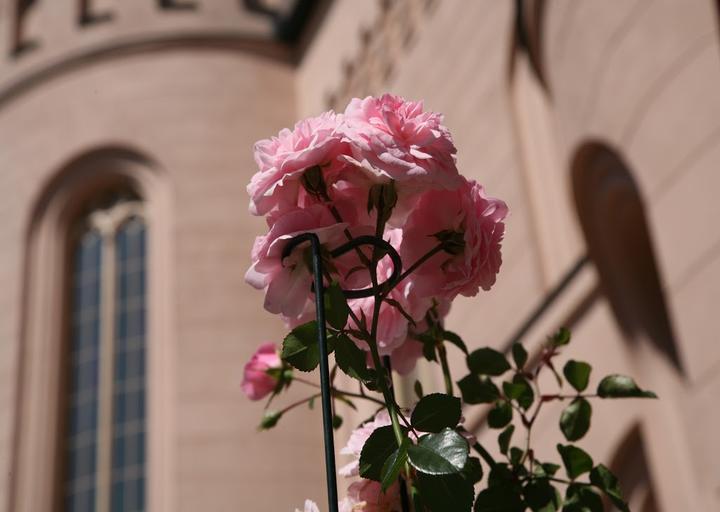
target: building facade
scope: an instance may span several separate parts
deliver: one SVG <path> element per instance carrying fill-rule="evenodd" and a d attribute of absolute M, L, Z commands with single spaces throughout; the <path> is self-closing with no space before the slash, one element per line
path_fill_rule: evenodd
<path fill-rule="evenodd" d="M 460 172 L 483 183 L 491 194 L 505 199 L 511 208 L 498 283 L 491 292 L 456 302 L 447 323 L 471 345 L 503 348 L 516 339 L 535 352 L 547 334 L 563 324 L 574 331 L 569 357 L 591 361 L 595 374 L 628 373 L 661 396 L 661 401 L 597 403 L 590 435 L 581 443 L 620 474 L 633 509 L 641 512 L 720 509 L 720 410 L 715 406 L 720 389 L 720 232 L 714 186 L 720 185 L 720 40 L 717 3 L 711 0 L 614 2 L 559 0 L 338 0 L 323 2 L 280 0 L 0 0 L 0 369 L 0 511 L 180 511 L 293 510 L 306 496 L 324 502 L 323 467 L 319 411 L 300 410 L 269 433 L 255 432 L 263 407 L 246 402 L 238 389 L 244 363 L 260 342 L 280 340 L 284 327 L 262 310 L 261 296 L 243 282 L 252 241 L 263 225 L 248 214 L 245 186 L 253 173 L 252 144 L 299 119 L 332 108 L 342 110 L 348 98 L 387 91 L 418 99 L 445 115 L 458 147 Z M 538 427 L 539 449 L 552 457 L 560 435 L 552 410 Z M 483 410 L 466 419 L 484 437 Z M 336 441 L 342 444 L 354 419 L 348 415 Z"/>

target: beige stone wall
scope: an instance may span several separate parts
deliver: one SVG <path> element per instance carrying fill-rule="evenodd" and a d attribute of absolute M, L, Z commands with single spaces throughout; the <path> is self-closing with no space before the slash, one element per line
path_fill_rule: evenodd
<path fill-rule="evenodd" d="M 78 27 L 73 1 L 40 0 L 27 16 L 26 37 L 38 45 L 17 58 L 9 57 L 14 1 L 0 1 L 0 288 L 0 511 L 21 510 L 9 502 L 20 469 L 51 462 L 14 460 L 24 427 L 18 420 L 19 401 L 54 399 L 21 394 L 28 322 L 44 322 L 27 316 L 30 257 L 26 250 L 36 202 L 60 169 L 77 156 L 107 146 L 133 148 L 156 162 L 157 186 L 164 202 L 153 221 L 157 250 L 169 255 L 156 269 L 156 333 L 168 360 L 149 370 L 156 401 L 167 421 L 150 434 L 160 441 L 150 449 L 151 510 L 291 510 L 307 496 L 325 502 L 319 411 L 300 410 L 271 433 L 255 433 L 262 406 L 248 403 L 239 392 L 242 366 L 259 342 L 281 338 L 283 327 L 262 310 L 261 295 L 243 283 L 251 242 L 264 226 L 247 214 L 245 186 L 253 171 L 251 144 L 302 117 L 333 107 L 341 109 L 349 97 L 388 91 L 425 101 L 428 108 L 443 112 L 458 146 L 460 169 L 510 204 L 502 272 L 492 292 L 456 302 L 447 323 L 473 346 L 501 346 L 562 275 L 586 250 L 571 191 L 571 163 L 578 149 L 589 140 L 604 141 L 624 158 L 640 187 L 685 374 L 678 373 L 646 340 L 626 340 L 607 300 L 598 291 L 599 275 L 588 265 L 524 340 L 535 351 L 547 333 L 570 322 L 575 340 L 570 357 L 593 361 L 595 374 L 629 373 L 661 395 L 661 401 L 597 403 L 591 433 L 582 443 L 602 460 L 611 461 L 624 438 L 637 426 L 643 441 L 659 510 L 715 510 L 719 503 L 720 414 L 714 405 L 720 390 L 717 304 L 720 299 L 720 210 L 714 198 L 720 154 L 720 85 L 718 13 L 712 0 L 615 2 L 563 0 L 547 1 L 540 35 L 544 85 L 533 72 L 526 55 L 514 52 L 514 2 L 489 0 L 335 0 L 301 62 L 293 68 L 289 49 L 268 41 L 271 28 L 266 19 L 241 11 L 236 0 L 193 0 L 198 9 L 161 11 L 151 0 L 95 0 L 93 13 L 111 13 L 109 20 Z M 535 430 L 541 456 L 555 457 L 557 410 L 548 409 L 548 418 Z M 336 443 L 343 445 L 354 418 L 348 415 Z M 483 420 L 480 410 L 467 418 L 471 425 Z M 463 361 L 453 352 L 453 367 L 460 368 Z M 292 445 L 292 457 L 277 460 Z"/>

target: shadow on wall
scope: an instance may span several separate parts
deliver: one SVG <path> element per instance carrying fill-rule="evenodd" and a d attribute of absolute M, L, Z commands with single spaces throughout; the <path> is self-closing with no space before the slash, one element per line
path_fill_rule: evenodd
<path fill-rule="evenodd" d="M 663 292 L 641 193 L 627 165 L 618 153 L 602 142 L 592 141 L 581 146 L 574 156 L 571 167 L 573 191 L 579 218 L 591 259 L 597 267 L 603 291 L 608 298 L 620 327 L 630 343 L 645 338 L 667 357 L 679 373 L 683 372 Z"/>

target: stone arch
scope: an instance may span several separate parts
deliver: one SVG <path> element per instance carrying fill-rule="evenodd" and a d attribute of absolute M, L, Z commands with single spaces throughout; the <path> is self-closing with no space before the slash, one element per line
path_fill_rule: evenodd
<path fill-rule="evenodd" d="M 682 363 L 678 352 L 654 251 L 651 233 L 647 220 L 641 191 L 624 159 L 615 149 L 601 141 L 587 141 L 576 151 L 571 164 L 571 178 L 576 210 L 591 260 L 595 263 L 601 280 L 601 286 L 609 301 L 618 324 L 628 340 L 633 343 L 641 339 L 647 340 L 672 363 L 675 368 L 682 372 Z"/>

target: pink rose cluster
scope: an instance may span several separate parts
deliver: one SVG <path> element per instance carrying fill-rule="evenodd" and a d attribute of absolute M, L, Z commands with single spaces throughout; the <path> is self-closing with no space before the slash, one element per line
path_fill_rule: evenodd
<path fill-rule="evenodd" d="M 352 251 L 337 259 L 328 254 L 352 237 L 376 233 L 378 215 L 382 215 L 383 237 L 401 254 L 404 270 L 425 258 L 418 268 L 391 291 L 389 297 L 408 314 L 385 302 L 380 311 L 378 340 L 379 354 L 391 356 L 395 369 L 403 373 L 412 369 L 422 350 L 414 335 L 422 331 L 429 311 L 442 319 L 456 295 L 471 296 L 492 286 L 501 263 L 501 245 L 508 208 L 503 201 L 488 196 L 481 185 L 460 175 L 456 165 L 456 148 L 440 114 L 425 111 L 422 104 L 389 94 L 352 100 L 342 115 L 331 111 L 298 122 L 292 130 L 284 129 L 275 137 L 255 143 L 257 171 L 247 188 L 250 198 L 250 213 L 267 218 L 268 232 L 256 238 L 252 251 L 252 263 L 245 280 L 254 287 L 265 291 L 265 309 L 281 316 L 290 328 L 314 317 L 311 286 L 312 278 L 306 249 L 297 248 L 283 260 L 283 249 L 291 238 L 306 231 L 318 234 L 332 279 L 346 289 L 368 286 L 371 277 L 358 253 Z M 349 301 L 356 315 L 371 321 L 373 298 Z M 386 257 L 377 265 L 380 282 L 393 273 L 390 259 Z"/>

